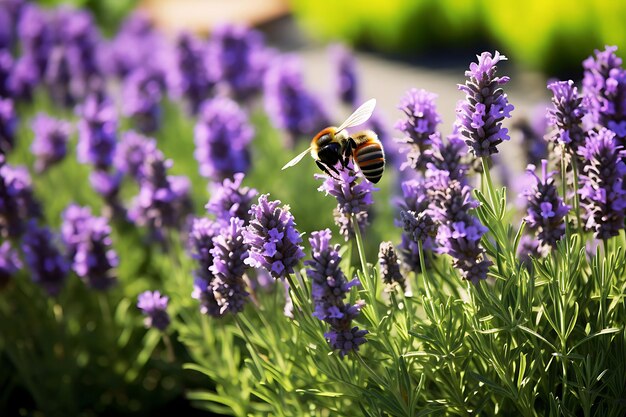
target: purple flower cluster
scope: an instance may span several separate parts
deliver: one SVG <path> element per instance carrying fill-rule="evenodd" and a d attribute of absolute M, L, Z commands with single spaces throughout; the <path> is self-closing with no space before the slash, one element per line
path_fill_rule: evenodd
<path fill-rule="evenodd" d="M 122 97 L 123 101 L 122 111 L 125 116 L 132 118 L 137 128 L 144 133 L 150 133 L 155 132 L 159 128 L 161 120 L 161 108 L 160 104 L 165 87 L 165 77 L 162 71 L 151 66 L 145 65 L 134 70 L 125 77 L 123 85 Z"/>
<path fill-rule="evenodd" d="M 583 97 L 579 96 L 577 88 L 573 85 L 573 81 L 557 81 L 548 84 L 548 88 L 552 91 L 553 95 L 552 99 L 553 107 L 548 109 L 548 120 L 550 125 L 554 130 L 547 138 L 552 141 L 563 144 L 573 152 L 575 153 L 580 146 L 584 145 L 586 135 L 582 125 L 582 121 L 585 114 L 586 110 L 583 104 Z"/>
<path fill-rule="evenodd" d="M 475 284 L 487 277 L 488 268 L 492 263 L 486 257 L 485 252 L 480 243 L 481 238 L 488 229 L 475 217 L 469 214 L 470 210 L 476 208 L 478 203 L 470 197 L 470 187 L 450 177 L 446 171 L 429 172 L 428 187 L 428 192 L 436 221 L 440 224 L 437 236 L 437 241 L 440 252 L 449 254 L 454 260 L 453 265 L 460 270 L 462 278 L 470 281 Z"/>
<path fill-rule="evenodd" d="M 565 218 L 571 207 L 565 204 L 559 195 L 553 179 L 554 172 L 548 173 L 547 170 L 548 160 L 542 160 L 542 176 L 540 179 L 535 173 L 535 165 L 528 165 L 527 172 L 534 181 L 534 185 L 524 193 L 528 203 L 527 215 L 525 219 L 530 229 L 536 231 L 537 236 L 541 244 L 554 247 L 557 241 L 561 239 L 565 232 Z"/>
<path fill-rule="evenodd" d="M 117 116 L 114 104 L 109 98 L 96 95 L 90 95 L 84 102 L 79 110 L 81 118 L 78 125 L 79 133 L 79 138 L 77 148 L 77 154 L 79 162 L 87 164 L 92 164 L 97 169 L 102 170 L 106 170 L 112 165 L 117 141 Z"/>
<path fill-rule="evenodd" d="M 116 152 L 114 158 L 114 167 L 120 172 L 127 175 L 139 182 L 144 176 L 143 169 L 143 163 L 149 154 L 157 152 L 156 141 L 153 139 L 131 130 L 123 133 L 120 141 L 116 147 Z"/>
<path fill-rule="evenodd" d="M 13 101 L 9 98 L 3 99 L 0 95 L 0 156 L 6 154 L 12 150 L 15 145 L 15 137 L 18 119 L 15 110 Z"/>
<path fill-rule="evenodd" d="M 244 177 L 244 173 L 235 173 L 232 180 L 228 178 L 223 181 L 218 187 L 214 187 L 211 193 L 211 198 L 205 207 L 208 213 L 214 215 L 219 222 L 228 223 L 231 218 L 240 218 L 246 226 L 249 221 L 250 214 L 249 213 L 253 200 L 258 194 L 258 190 L 248 187 L 243 187 L 242 184 Z"/>
<path fill-rule="evenodd" d="M 113 270 L 119 262 L 116 252 L 112 249 L 111 230 L 104 217 L 93 217 L 89 208 L 72 204 L 65 209 L 63 216 L 63 224 L 61 228 L 61 233 L 69 255 L 74 272 L 92 288 L 98 290 L 106 290 L 116 283 L 116 278 Z"/>
<path fill-rule="evenodd" d="M 469 170 L 469 166 L 464 157 L 467 153 L 467 149 L 466 145 L 459 135 L 456 129 L 450 134 L 445 142 L 439 132 L 431 135 L 430 140 L 432 144 L 431 148 L 427 151 L 427 169 L 431 171 L 439 170 L 448 172 L 451 179 L 455 179 L 464 184 L 467 180 L 466 176 Z"/>
<path fill-rule="evenodd" d="M 500 61 L 506 60 L 505 56 L 501 55 L 496 51 L 493 56 L 488 52 L 484 52 L 478 57 L 478 62 L 470 63 L 470 69 L 464 73 L 468 79 L 464 85 L 460 85 L 457 87 L 467 95 L 465 101 L 460 101 L 457 106 L 457 124 L 460 132 L 468 146 L 476 157 L 484 157 L 498 152 L 497 147 L 502 141 L 509 140 L 508 129 L 502 127 L 503 119 L 511 117 L 510 113 L 513 109 L 512 105 L 508 103 L 507 95 L 502 90 L 501 86 L 509 82 L 509 77 L 496 77 L 497 65 Z"/>
<path fill-rule="evenodd" d="M 0 166 L 0 236 L 7 238 L 15 238 L 21 236 L 29 219 L 39 217 L 41 213 L 40 207 L 33 195 L 31 180 L 28 170 L 24 167 L 14 167 L 8 164 L 4 164 Z"/>
<path fill-rule="evenodd" d="M 406 281 L 400 270 L 400 261 L 399 261 L 394 247 L 392 242 L 380 242 L 379 251 L 378 255 L 380 271 L 380 276 L 382 280 L 386 285 L 389 290 L 398 285 L 404 293 L 407 289 Z"/>
<path fill-rule="evenodd" d="M 203 314 L 207 314 L 216 317 L 220 316 L 220 308 L 217 303 L 212 287 L 213 275 L 210 270 L 214 260 L 212 251 L 214 247 L 213 238 L 217 236 L 220 231 L 218 225 L 213 221 L 206 218 L 195 218 L 192 223 L 191 229 L 189 235 L 189 245 L 191 256 L 197 263 L 197 267 L 194 271 L 194 289 L 191 297 L 200 301 L 200 310 Z"/>
<path fill-rule="evenodd" d="M 348 281 L 340 268 L 341 257 L 338 252 L 340 246 L 329 244 L 332 237 L 329 229 L 311 233 L 310 241 L 313 259 L 305 261 L 307 275 L 313 284 L 311 289 L 314 306 L 314 316 L 330 325 L 331 329 L 324 335 L 333 349 L 338 350 L 342 358 L 351 352 L 359 350 L 359 346 L 366 342 L 365 336 L 369 331 L 361 330 L 356 326 L 352 326 L 352 320 L 356 318 L 365 302 L 360 301 L 353 305 L 346 304 L 345 299 L 352 287 L 360 284 L 357 279 Z"/>
<path fill-rule="evenodd" d="M 340 231 L 345 240 L 347 241 L 354 236 L 354 230 L 351 222 L 351 218 L 355 218 L 359 226 L 360 231 L 363 232 L 369 223 L 368 219 L 369 217 L 367 210 L 373 203 L 373 199 L 372 192 L 379 190 L 370 182 L 365 180 L 360 172 L 356 173 L 353 166 L 350 162 L 346 168 L 336 166 L 338 172 L 337 176 L 320 175 L 316 174 L 316 178 L 325 180 L 318 190 L 336 198 L 338 204 L 334 212 L 335 222 L 340 227 Z"/>
<path fill-rule="evenodd" d="M 291 147 L 295 144 L 295 140 L 302 136 L 311 137 L 323 128 L 329 125 L 329 120 L 322 106 L 322 101 L 306 88 L 300 62 L 295 56 L 284 56 L 274 60 L 267 72 L 264 82 L 265 93 L 264 97 L 265 109 L 271 121 L 276 128 L 286 131 L 289 135 L 287 144 Z"/>
<path fill-rule="evenodd" d="M 518 131 L 521 141 L 522 148 L 526 157 L 526 164 L 540 165 L 542 159 L 548 158 L 548 148 L 546 140 L 544 140 L 548 129 L 549 120 L 546 116 L 546 104 L 540 104 L 535 107 L 528 118 L 520 118 L 512 125 L 514 130 Z"/>
<path fill-rule="evenodd" d="M 408 167 L 417 171 L 424 171 L 428 160 L 427 151 L 432 144 L 431 137 L 436 131 L 438 126 L 441 122 L 441 117 L 437 111 L 435 101 L 438 95 L 422 90 L 418 90 L 413 88 L 406 92 L 400 103 L 399 109 L 404 113 L 405 118 L 400 120 L 396 123 L 395 128 L 401 131 L 405 136 L 397 140 L 401 147 L 402 151 L 407 152 L 406 160 L 399 169 L 403 170 Z"/>
<path fill-rule="evenodd" d="M 67 153 L 67 146 L 71 132 L 71 124 L 66 121 L 53 118 L 42 113 L 39 113 L 32 123 L 32 128 L 34 132 L 34 139 L 31 146 L 31 151 L 36 157 L 35 167 L 36 171 L 40 173 L 48 169 L 48 168 L 64 159 Z"/>
<path fill-rule="evenodd" d="M 579 177 L 583 187 L 579 190 L 581 198 L 581 203 L 585 210 L 584 217 L 586 221 L 586 229 L 594 231 L 594 236 L 598 239 L 606 239 L 618 235 L 620 230 L 624 228 L 624 224 L 626 208 L 626 165 L 624 161 L 626 157 L 626 151 L 617 144 L 615 132 L 603 128 L 598 132 L 590 131 L 585 144 L 578 149 L 578 153 L 582 160 L 583 170 Z"/>
<path fill-rule="evenodd" d="M 138 301 L 137 306 L 146 317 L 144 322 L 146 327 L 152 327 L 157 329 L 163 331 L 170 325 L 170 318 L 167 312 L 167 308 L 169 301 L 169 297 L 161 295 L 160 291 L 146 291 L 138 295 Z"/>
<path fill-rule="evenodd" d="M 207 44 L 192 34 L 184 31 L 177 36 L 175 44 L 175 51 L 174 68 L 170 73 L 168 79 L 169 87 L 175 97 L 184 98 L 188 101 L 190 109 L 192 114 L 197 114 L 203 101 L 211 97 L 215 86 L 215 80 L 211 78 L 205 58 L 207 51 Z"/>
<path fill-rule="evenodd" d="M 339 98 L 341 102 L 352 107 L 356 107 L 360 101 L 360 97 L 358 89 L 358 83 L 356 65 L 355 59 L 351 52 L 343 45 L 335 45 L 330 49 L 331 61 L 336 63 L 336 86 Z"/>
<path fill-rule="evenodd" d="M 279 200 L 269 201 L 266 193 L 258 198 L 258 204 L 253 205 L 250 210 L 250 222 L 243 233 L 245 243 L 249 246 L 249 256 L 244 262 L 248 265 L 255 268 L 265 268 L 275 279 L 282 278 L 291 273 L 304 254 L 301 244 L 302 240 L 300 234 L 295 227 L 295 223 L 288 206 L 282 206 Z"/>
<path fill-rule="evenodd" d="M 233 100 L 226 98 L 216 98 L 205 102 L 202 106 L 194 132 L 195 148 L 194 155 L 200 166 L 200 172 L 202 176 L 218 181 L 231 177 L 236 173 L 248 171 L 250 164 L 250 158 L 248 146 L 254 135 L 254 131 L 248 120 L 246 113 Z"/>
<path fill-rule="evenodd" d="M 0 246 L 0 289 L 4 288 L 8 283 L 13 275 L 23 267 L 17 251 L 12 248 L 9 241 L 4 241 Z"/>
<path fill-rule="evenodd" d="M 162 240 L 165 229 L 180 227 L 185 222 L 187 215 L 191 212 L 192 206 L 190 195 L 190 183 L 188 178 L 183 176 L 172 176 L 167 174 L 167 170 L 172 164 L 172 160 L 166 160 L 163 153 L 156 149 L 147 154 L 141 169 L 143 174 L 140 183 L 139 193 L 134 199 L 128 213 L 129 219 L 139 225 L 148 227 L 156 239 Z"/>
<path fill-rule="evenodd" d="M 234 25 L 224 25 L 215 29 L 210 40 L 207 55 L 207 67 L 210 78 L 217 81 L 220 87 L 224 88 L 232 97 L 239 99 L 246 99 L 261 90 L 263 82 L 263 77 L 267 67 L 270 54 L 266 47 L 261 33 L 244 26 Z"/>
<path fill-rule="evenodd" d="M 214 278 L 211 284 L 215 299 L 222 315 L 228 312 L 236 313 L 242 311 L 248 295 L 244 278 L 246 266 L 245 261 L 248 257 L 248 246 L 244 241 L 244 225 L 243 220 L 231 217 L 229 225 L 223 228 L 218 235 L 213 238 L 213 247 L 211 251 L 213 262 L 209 269 Z"/>
<path fill-rule="evenodd" d="M 32 280 L 43 288 L 50 296 L 54 296 L 58 295 L 69 272 L 69 265 L 65 258 L 61 253 L 55 243 L 55 236 L 51 233 L 49 229 L 39 227 L 35 220 L 31 220 L 27 223 L 25 235 L 23 236 L 22 247 L 25 263 L 30 268 Z"/>
<path fill-rule="evenodd" d="M 586 129 L 605 127 L 613 131 L 621 145 L 626 145 L 626 72 L 622 67 L 622 59 L 615 54 L 617 46 L 607 46 L 603 51 L 595 50 L 595 56 L 591 56 L 583 62 L 584 73 L 583 84 L 583 93 L 590 116 L 586 124 Z"/>

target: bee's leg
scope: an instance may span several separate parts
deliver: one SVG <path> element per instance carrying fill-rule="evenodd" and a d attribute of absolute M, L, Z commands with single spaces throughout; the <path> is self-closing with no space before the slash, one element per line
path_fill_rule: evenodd
<path fill-rule="evenodd" d="M 348 143 L 345 147 L 343 152 L 343 156 L 341 161 L 342 165 L 344 168 L 348 165 L 353 149 L 356 149 L 356 144 L 352 137 L 348 138 Z"/>
<path fill-rule="evenodd" d="M 322 171 L 328 175 L 333 178 L 338 179 L 338 177 L 330 172 L 329 169 L 333 171 L 338 175 L 338 173 L 337 169 L 331 166 L 328 166 L 317 160 L 315 161 L 317 165 Z"/>

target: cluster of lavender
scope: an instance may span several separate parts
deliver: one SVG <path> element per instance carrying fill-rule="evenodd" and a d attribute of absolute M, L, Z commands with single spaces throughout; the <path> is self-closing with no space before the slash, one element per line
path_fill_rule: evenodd
<path fill-rule="evenodd" d="M 341 259 L 339 252 L 339 245 L 331 245 L 330 241 L 332 237 L 330 230 L 326 229 L 321 231 L 313 232 L 309 240 L 311 247 L 311 259 L 305 262 L 307 275 L 311 281 L 311 290 L 314 306 L 314 316 L 330 325 L 331 329 L 324 335 L 333 349 L 338 350 L 342 358 L 350 352 L 358 351 L 360 346 L 366 342 L 365 335 L 369 332 L 352 325 L 352 322 L 358 315 L 365 302 L 360 301 L 353 305 L 346 304 L 345 299 L 351 288 L 359 284 L 357 279 L 348 281 L 339 266 Z"/>

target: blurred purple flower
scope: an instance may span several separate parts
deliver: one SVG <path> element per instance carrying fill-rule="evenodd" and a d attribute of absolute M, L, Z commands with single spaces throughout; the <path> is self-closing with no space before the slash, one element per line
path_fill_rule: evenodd
<path fill-rule="evenodd" d="M 336 91 L 341 102 L 352 107 L 357 107 L 360 101 L 360 97 L 358 87 L 358 80 L 356 66 L 356 61 L 350 50 L 343 45 L 336 44 L 329 49 L 331 61 L 336 65 L 335 73 L 336 81 Z"/>
<path fill-rule="evenodd" d="M 147 137 L 133 130 L 122 133 L 120 142 L 117 144 L 114 159 L 114 167 L 119 171 L 138 181 L 144 177 L 142 170 L 144 161 L 148 154 L 155 152 L 157 148 L 155 139 Z"/>
<path fill-rule="evenodd" d="M 175 97 L 183 98 L 188 100 L 192 114 L 197 114 L 203 101 L 210 98 L 214 91 L 216 81 L 212 78 L 207 66 L 205 59 L 207 54 L 207 43 L 188 32 L 181 32 L 177 37 L 175 42 L 176 46 L 174 53 L 175 55 L 173 67 L 169 74 L 168 80 L 169 88 Z"/>
<path fill-rule="evenodd" d="M 258 191 L 254 188 L 242 187 L 242 183 L 245 177 L 243 173 L 235 173 L 232 180 L 228 178 L 224 180 L 221 184 L 214 186 L 211 192 L 211 198 L 205 207 L 208 213 L 214 215 L 217 220 L 227 224 L 232 217 L 238 218 L 244 221 L 244 226 L 249 223 L 250 216 L 249 212 L 254 198 L 258 195 Z"/>
<path fill-rule="evenodd" d="M 606 239 L 618 235 L 620 230 L 624 228 L 624 223 L 626 211 L 626 165 L 624 161 L 626 157 L 626 150 L 617 144 L 615 132 L 602 127 L 599 132 L 590 131 L 585 144 L 578 149 L 578 154 L 582 158 L 583 170 L 580 174 L 579 179 L 582 185 L 579 191 L 581 198 L 581 204 L 585 211 L 582 215 L 586 221 L 586 228 L 593 231 L 596 239 Z"/>
<path fill-rule="evenodd" d="M 219 224 L 207 218 L 194 218 L 191 225 L 188 244 L 191 257 L 197 262 L 197 268 L 193 271 L 194 279 L 194 289 L 191 297 L 200 301 L 200 309 L 203 314 L 207 314 L 216 317 L 220 315 L 220 307 L 217 303 L 212 286 L 214 276 L 210 269 L 213 266 L 214 258 L 212 251 L 214 247 L 214 243 L 213 238 L 217 236 L 220 232 Z"/>
<path fill-rule="evenodd" d="M 459 101 L 456 111 L 457 115 L 456 123 L 466 143 L 476 157 L 485 157 L 498 152 L 497 147 L 502 141 L 509 140 L 508 129 L 502 127 L 503 119 L 511 117 L 510 113 L 514 108 L 508 101 L 507 96 L 500 87 L 510 81 L 508 76 L 496 77 L 497 63 L 508 59 L 497 51 L 493 56 L 488 52 L 484 52 L 478 57 L 478 62 L 471 62 L 469 71 L 464 72 L 468 79 L 464 85 L 458 85 L 459 90 L 463 91 L 466 95 L 465 101 Z"/>
<path fill-rule="evenodd" d="M 528 235 L 523 235 L 520 240 L 517 252 L 520 262 L 528 268 L 532 268 L 532 261 L 531 257 L 538 259 L 542 258 L 548 255 L 550 251 L 550 247 L 542 244 L 538 238 Z"/>
<path fill-rule="evenodd" d="M 24 54 L 16 60 L 12 68 L 12 70 L 7 81 L 7 87 L 9 90 L 11 96 L 18 100 L 29 102 L 32 100 L 34 90 L 40 81 L 39 70 L 36 61 L 32 55 L 28 54 Z"/>
<path fill-rule="evenodd" d="M 529 118 L 520 118 L 512 124 L 513 130 L 518 132 L 522 148 L 526 158 L 526 164 L 540 165 L 542 159 L 548 158 L 548 148 L 546 140 L 544 138 L 547 134 L 549 123 L 546 114 L 547 104 L 538 104 L 533 109 Z M 548 113 L 551 111 L 548 108 Z"/>
<path fill-rule="evenodd" d="M 24 8 L 20 16 L 17 29 L 21 44 L 23 54 L 31 56 L 36 64 L 38 76 L 42 76 L 45 72 L 49 54 L 54 44 L 55 36 L 54 31 L 50 22 L 51 20 L 48 14 L 36 4 L 28 3 Z"/>
<path fill-rule="evenodd" d="M 122 111 L 123 115 L 132 119 L 139 130 L 144 133 L 153 133 L 160 127 L 162 110 L 160 105 L 165 86 L 165 76 L 162 71 L 147 64 L 133 70 L 124 78 L 122 94 Z"/>
<path fill-rule="evenodd" d="M 195 148 L 194 155 L 200 166 L 200 174 L 217 182 L 231 177 L 236 173 L 241 172 L 246 173 L 250 166 L 250 158 L 248 146 L 254 135 L 254 131 L 244 110 L 237 105 L 237 103 L 227 98 L 216 98 L 205 102 L 202 106 L 194 131 Z"/>
<path fill-rule="evenodd" d="M 67 153 L 67 146 L 72 129 L 71 122 L 53 118 L 43 113 L 39 113 L 33 121 L 32 126 L 34 133 L 34 139 L 31 146 L 31 151 L 36 157 L 35 168 L 38 173 L 43 172 L 53 165 L 64 159 Z"/>
<path fill-rule="evenodd" d="M 76 204 L 69 204 L 62 213 L 62 222 L 60 230 L 61 237 L 67 251 L 68 258 L 73 259 L 77 251 L 77 248 L 80 242 L 84 240 L 84 236 L 88 231 L 89 223 L 92 218 L 92 213 L 90 208 L 86 206 L 82 207 Z"/>
<path fill-rule="evenodd" d="M 106 217 L 110 218 L 125 219 L 125 210 L 119 199 L 119 194 L 123 178 L 123 174 L 118 171 L 109 171 L 95 170 L 89 174 L 89 181 L 93 190 L 101 196 L 106 204 L 106 211 L 107 209 Z"/>
<path fill-rule="evenodd" d="M 357 317 L 365 302 L 360 301 L 353 305 L 346 304 L 344 300 L 353 286 L 360 285 L 357 279 L 348 281 L 340 268 L 341 258 L 339 254 L 339 245 L 329 245 L 332 237 L 329 228 L 321 231 L 313 232 L 309 240 L 311 245 L 312 259 L 305 261 L 307 275 L 312 283 L 311 291 L 314 305 L 314 316 L 330 325 L 331 329 L 324 335 L 333 349 L 338 350 L 342 358 L 351 352 L 359 350 L 359 346 L 366 342 L 365 335 L 369 332 L 366 330 L 359 330 L 356 326 L 352 328 L 352 320 Z"/>
<path fill-rule="evenodd" d="M 438 126 L 442 120 L 436 108 L 435 100 L 438 95 L 422 90 L 413 89 L 407 91 L 403 97 L 398 108 L 403 112 L 406 118 L 398 120 L 395 126 L 396 129 L 401 131 L 405 136 L 400 139 L 396 139 L 400 146 L 401 152 L 407 153 L 405 162 L 401 165 L 400 169 L 403 170 L 408 167 L 417 171 L 425 171 L 428 160 L 426 151 L 429 149 L 432 143 L 430 136 L 436 132 Z"/>
<path fill-rule="evenodd" d="M 138 301 L 137 306 L 146 317 L 144 322 L 146 327 L 152 327 L 162 331 L 166 329 L 170 323 L 170 318 L 166 310 L 169 302 L 169 297 L 161 295 L 160 291 L 146 291 L 138 295 Z"/>
<path fill-rule="evenodd" d="M 470 168 L 465 159 L 467 152 L 467 146 L 461 138 L 456 129 L 454 129 L 453 133 L 447 137 L 446 141 L 443 140 L 440 133 L 436 133 L 431 136 L 432 147 L 427 152 L 427 169 L 433 171 L 439 170 L 448 172 L 451 179 L 455 179 L 463 183 L 467 182 L 467 174 Z"/>
<path fill-rule="evenodd" d="M 0 45 L 0 97 L 11 97 L 9 86 L 9 78 L 14 64 L 13 57 L 11 53 L 8 49 L 3 49 Z M 0 19 L 2 15 L 1 13 L 2 9 L 0 7 Z M 2 23 L 0 20 L 0 24 Z"/>
<path fill-rule="evenodd" d="M 15 138 L 18 120 L 15 110 L 13 101 L 9 98 L 4 99 L 0 96 L 0 155 L 5 155 L 13 149 L 15 145 Z"/>
<path fill-rule="evenodd" d="M 77 148 L 77 154 L 79 162 L 94 165 L 96 169 L 103 170 L 107 169 L 112 165 L 117 139 L 117 132 L 118 122 L 116 110 L 112 101 L 106 97 L 99 97 L 96 95 L 90 95 L 79 108 L 79 113 L 81 118 L 78 123 L 79 137 Z"/>
<path fill-rule="evenodd" d="M 41 286 L 50 296 L 54 296 L 58 295 L 69 272 L 69 265 L 65 258 L 60 252 L 55 243 L 56 238 L 48 228 L 40 228 L 37 224 L 35 220 L 30 220 L 27 224 L 25 233 L 23 239 L 22 247 L 25 263 L 30 269 L 33 282 Z"/>
<path fill-rule="evenodd" d="M 212 283 L 213 293 L 222 315 L 227 312 L 236 313 L 242 311 L 249 294 L 246 290 L 246 285 L 244 278 L 246 267 L 245 261 L 248 257 L 248 244 L 245 243 L 243 234 L 244 228 L 243 220 L 238 218 L 231 218 L 229 224 L 222 228 L 219 234 L 213 238 L 213 247 L 211 251 L 213 262 L 209 269 L 215 277 Z"/>
<path fill-rule="evenodd" d="M 282 206 L 279 200 L 269 201 L 268 194 L 262 194 L 258 200 L 258 204 L 253 205 L 250 210 L 250 222 L 243 233 L 245 243 L 249 245 L 249 257 L 245 260 L 246 265 L 256 268 L 264 268 L 276 279 L 284 277 L 288 274 L 293 273 L 293 269 L 304 255 L 303 249 L 301 245 L 302 239 L 295 226 L 294 218 L 289 211 L 289 206 Z"/>
<path fill-rule="evenodd" d="M 21 166 L 15 167 L 6 164 L 0 165 L 0 235 L 6 238 L 16 238 L 21 236 L 29 219 L 33 218 L 37 218 L 41 216 L 41 209 L 33 194 L 31 179 L 27 169 Z"/>
<path fill-rule="evenodd" d="M 542 179 L 535 174 L 535 166 L 530 164 L 527 168 L 527 174 L 535 180 L 533 186 L 524 192 L 528 202 L 527 215 L 525 219 L 530 229 L 536 231 L 539 241 L 544 245 L 555 247 L 557 241 L 561 239 L 565 232 L 565 218 L 571 207 L 565 204 L 559 195 L 553 179 L 554 172 L 547 173 L 548 160 L 542 160 Z"/>
<path fill-rule="evenodd" d="M 305 87 L 300 60 L 294 56 L 283 56 L 273 61 L 265 76 L 264 85 L 265 92 L 264 99 L 265 108 L 271 122 L 276 128 L 286 131 L 289 147 L 293 147 L 297 138 L 302 136 L 311 137 L 323 128 L 330 124 L 328 117 L 323 107 L 323 102 Z"/>
<path fill-rule="evenodd" d="M 582 126 L 582 121 L 586 111 L 583 102 L 583 98 L 578 95 L 577 88 L 573 85 L 573 81 L 559 81 L 548 84 L 548 88 L 552 91 L 553 95 L 552 99 L 553 107 L 548 109 L 547 117 L 550 125 L 554 130 L 551 134 L 547 136 L 548 140 L 555 141 L 564 145 L 575 153 L 579 146 L 584 145 L 585 139 L 585 133 Z"/>
<path fill-rule="evenodd" d="M 206 65 L 211 79 L 216 81 L 234 98 L 240 100 L 246 99 L 262 89 L 263 77 L 268 65 L 270 53 L 266 47 L 261 33 L 244 26 L 227 24 L 215 28 L 209 41 L 206 59 Z"/>
<path fill-rule="evenodd" d="M 626 72 L 622 67 L 622 59 L 615 54 L 617 46 L 606 46 L 603 51 L 595 50 L 594 55 L 587 58 L 583 63 L 584 72 L 583 85 L 583 94 L 586 100 L 585 104 L 590 114 L 588 119 L 583 120 L 586 124 L 586 129 L 597 129 L 604 127 L 613 131 L 622 146 L 626 146 Z"/>
<path fill-rule="evenodd" d="M 14 274 L 23 267 L 18 252 L 11 247 L 11 243 L 8 241 L 4 241 L 0 246 L 0 289 L 4 288 L 8 283 Z"/>

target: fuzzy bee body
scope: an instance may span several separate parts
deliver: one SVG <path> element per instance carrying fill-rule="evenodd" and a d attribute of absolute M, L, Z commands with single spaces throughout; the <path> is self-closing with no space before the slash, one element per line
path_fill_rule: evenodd
<path fill-rule="evenodd" d="M 312 140 L 309 148 L 287 163 L 282 169 L 290 167 L 298 163 L 307 153 L 311 155 L 320 169 L 330 175 L 331 171 L 338 172 L 335 166 L 339 163 L 346 167 L 351 157 L 356 166 L 361 170 L 368 181 L 376 183 L 380 180 L 384 171 L 385 157 L 382 145 L 374 131 L 366 130 L 350 135 L 346 129 L 363 123 L 368 120 L 372 113 L 376 102 L 372 99 L 362 105 L 338 127 L 328 127 L 319 132 Z"/>

